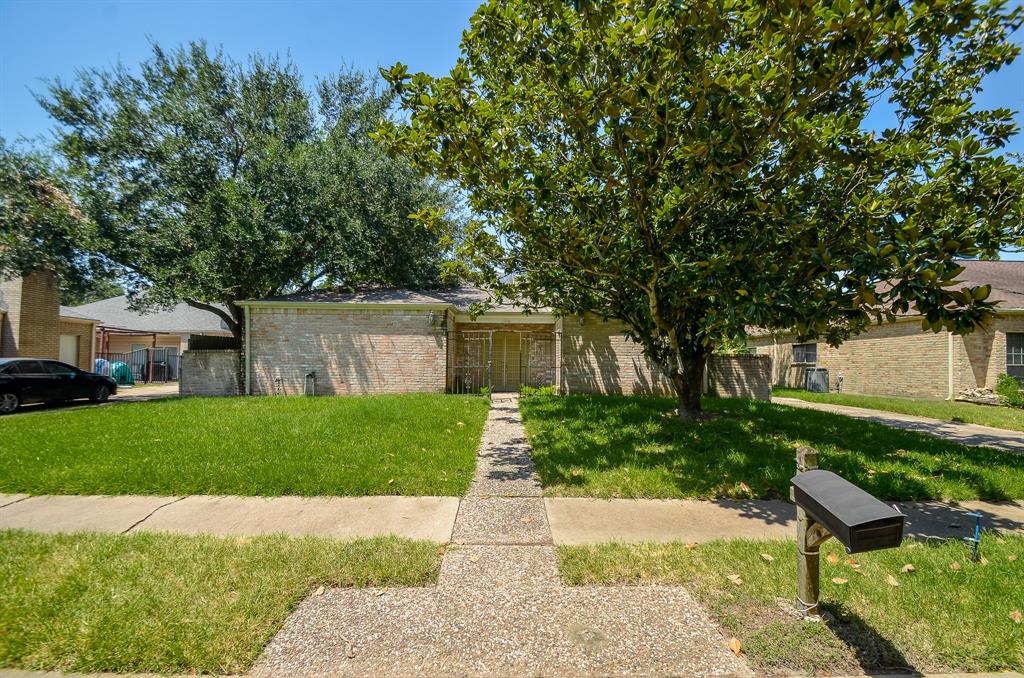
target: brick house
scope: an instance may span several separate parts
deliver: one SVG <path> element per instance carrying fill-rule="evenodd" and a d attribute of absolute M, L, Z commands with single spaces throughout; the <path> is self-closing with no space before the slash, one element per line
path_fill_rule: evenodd
<path fill-rule="evenodd" d="M 936 333 L 922 329 L 920 316 L 900 317 L 896 322 L 872 327 L 835 348 L 823 343 L 799 343 L 793 334 L 756 333 L 749 337 L 748 344 L 755 353 L 773 357 L 773 381 L 776 385 L 803 388 L 808 367 L 827 368 L 830 389 L 835 390 L 841 376 L 843 392 L 952 400 L 964 389 L 993 388 L 999 374 L 1008 373 L 1024 381 L 1024 262 L 1006 261 L 961 261 L 965 269 L 959 280 L 966 285 L 992 284 L 991 299 L 1000 301 L 999 316 L 970 335 L 958 336 L 946 331 Z"/>
<path fill-rule="evenodd" d="M 190 335 L 233 336 L 225 324 L 216 314 L 180 303 L 171 308 L 145 313 L 131 310 L 128 297 L 118 296 L 78 306 L 70 310 L 96 319 L 94 338 L 95 357 L 103 360 L 96 367 L 105 374 L 116 363 L 128 364 L 134 382 L 173 381 L 178 380 L 180 355 L 188 348 Z"/>
<path fill-rule="evenodd" d="M 486 292 L 475 288 L 463 287 L 437 291 L 420 291 L 375 288 L 352 293 L 324 291 L 240 302 L 246 310 L 246 351 L 242 392 L 252 394 L 361 394 L 407 392 L 477 393 L 487 388 L 497 391 L 518 390 L 521 385 L 553 386 L 561 393 L 671 394 L 671 390 L 661 373 L 644 358 L 641 347 L 622 335 L 623 324 L 594 316 L 558 317 L 545 308 L 528 313 L 512 305 L 495 306 L 475 318 L 470 313 L 472 304 L 486 300 Z M 709 364 L 709 390 L 723 395 L 770 399 L 770 360 L 762 356 L 719 356 Z M 225 371 L 223 365 L 206 362 L 208 369 Z"/>
<path fill-rule="evenodd" d="M 56 359 L 89 371 L 93 370 L 93 359 L 96 349 L 94 339 L 97 320 L 77 310 L 59 305 L 59 284 L 56 276 L 51 272 L 37 271 L 24 276 L 0 281 L 0 357 L 30 357 Z"/>

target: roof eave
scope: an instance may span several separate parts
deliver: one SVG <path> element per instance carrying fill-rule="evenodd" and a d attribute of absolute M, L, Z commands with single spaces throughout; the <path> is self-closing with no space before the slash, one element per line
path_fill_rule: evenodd
<path fill-rule="evenodd" d="M 328 301 L 299 301 L 277 300 L 244 300 L 235 303 L 240 307 L 255 308 L 298 308 L 305 309 L 328 308 L 383 310 L 405 309 L 422 310 L 444 310 L 457 308 L 452 304 L 439 302 L 350 302 Z"/>

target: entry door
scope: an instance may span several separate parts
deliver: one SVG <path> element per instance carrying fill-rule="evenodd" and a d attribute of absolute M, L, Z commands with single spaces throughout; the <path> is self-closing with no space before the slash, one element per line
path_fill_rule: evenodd
<path fill-rule="evenodd" d="M 79 344 L 79 337 L 76 335 L 60 335 L 59 340 L 59 360 L 70 365 L 78 366 Z"/>
<path fill-rule="evenodd" d="M 518 391 L 521 385 L 521 370 L 522 364 L 520 335 L 516 332 L 504 332 L 496 331 L 493 335 L 492 372 L 493 387 L 495 391 Z"/>

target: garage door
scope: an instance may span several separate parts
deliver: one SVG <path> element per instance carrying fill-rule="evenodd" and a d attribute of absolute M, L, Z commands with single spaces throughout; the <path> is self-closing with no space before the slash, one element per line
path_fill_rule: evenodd
<path fill-rule="evenodd" d="M 59 344 L 59 360 L 68 364 L 78 366 L 79 344 L 80 337 L 76 335 L 60 335 Z"/>

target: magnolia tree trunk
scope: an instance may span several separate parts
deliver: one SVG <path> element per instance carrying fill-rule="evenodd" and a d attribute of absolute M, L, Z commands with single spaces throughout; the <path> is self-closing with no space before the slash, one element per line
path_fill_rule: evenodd
<path fill-rule="evenodd" d="M 703 418 L 704 414 L 701 405 L 701 400 L 707 356 L 705 350 L 699 349 L 695 351 L 689 351 L 679 358 L 680 369 L 674 371 L 670 378 L 679 401 L 678 416 L 681 421 L 693 421 Z"/>

